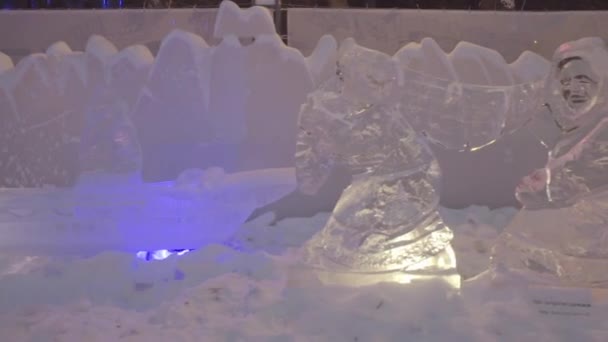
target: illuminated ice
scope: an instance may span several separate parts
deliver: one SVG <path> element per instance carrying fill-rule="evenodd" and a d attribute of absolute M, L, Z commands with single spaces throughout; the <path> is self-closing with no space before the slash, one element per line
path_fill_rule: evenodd
<path fill-rule="evenodd" d="M 273 19 L 269 10 L 263 7 L 255 6 L 245 9 L 240 9 L 237 4 L 231 1 L 222 1 L 219 7 L 214 29 L 214 36 L 221 39 L 227 36 L 242 37 L 256 37 L 260 35 L 276 35 L 276 32 Z"/>
<path fill-rule="evenodd" d="M 12 186 L 38 186 L 46 184 L 68 185 L 77 173 L 76 151 L 81 121 L 82 111 L 76 111 L 66 99 L 74 95 L 65 92 L 57 75 L 61 66 L 62 55 L 33 54 L 25 58 L 16 65 L 14 69 L 2 74 L 0 78 L 6 99 L 4 105 L 6 110 L 2 120 L 7 122 L 3 133 L 12 136 L 3 147 L 7 156 L 4 177 L 2 184 Z"/>
<path fill-rule="evenodd" d="M 1 52 L 0 53 L 0 74 L 14 67 L 13 63 L 10 57 L 7 55 Z"/>
<path fill-rule="evenodd" d="M 298 104 L 313 85 L 302 55 L 273 37 L 261 35 L 254 45 L 243 48 L 233 36 L 225 37 L 218 48 L 210 48 L 199 36 L 175 30 L 164 40 L 156 60 L 144 46 L 131 46 L 119 52 L 104 37 L 92 36 L 84 52 L 72 52 L 65 43 L 54 43 L 45 54 L 32 55 L 15 67 L 0 75 L 0 107 L 8 117 L 2 121 L 3 161 L 1 168 L 14 168 L 12 174 L 25 174 L 40 183 L 27 183 L 20 179 L 5 185 L 29 187 L 25 189 L 0 189 L 1 248 L 6 252 L 33 254 L 93 254 L 107 250 L 140 251 L 167 251 L 197 248 L 210 243 L 221 243 L 230 237 L 255 209 L 275 201 L 295 189 L 295 172 L 290 163 L 293 158 Z M 171 164 L 163 160 L 154 160 L 160 150 L 172 144 L 179 146 L 172 154 L 185 154 L 204 145 L 216 153 L 219 163 L 198 169 L 194 162 L 178 171 L 174 181 L 144 182 L 141 175 L 147 157 L 157 167 Z M 62 124 L 52 136 L 73 148 L 68 154 L 75 173 L 66 176 L 65 186 L 41 177 L 46 167 L 43 148 L 58 148 L 57 144 L 40 144 L 41 151 L 21 151 L 24 139 L 33 139 L 21 133 L 38 130 L 45 135 L 53 124 Z M 260 155 L 275 156 L 262 150 L 273 142 L 281 145 L 284 155 L 273 161 L 255 159 Z M 282 129 L 272 136 L 263 135 L 274 128 L 259 124 L 273 119 Z M 257 154 L 225 147 L 235 142 L 254 150 Z M 225 161 L 246 159 L 250 157 L 248 168 Z M 273 97 L 282 92 L 297 92 L 273 103 Z M 41 164 L 40 171 L 28 164 L 29 159 Z M 249 106 L 266 116 L 250 115 Z M 65 124 L 62 115 L 73 115 L 71 122 Z M 296 75 L 302 82 L 291 82 L 289 75 Z M 59 185 L 58 188 L 39 186 L 47 183 Z M 37 126 L 40 116 L 50 118 Z M 227 163 L 231 170 L 224 172 L 223 165 Z M 275 72 L 278 77 L 263 77 Z"/>
<path fill-rule="evenodd" d="M 249 131 L 247 138 L 240 147 L 240 161 L 245 169 L 256 169 L 268 165 L 279 167 L 293 167 L 297 132 L 297 124 L 299 108 L 305 101 L 307 96 L 313 89 L 313 81 L 304 56 L 296 49 L 286 46 L 277 34 L 256 36 L 255 42 L 247 47 L 248 58 L 246 66 L 249 91 L 246 104 L 248 115 L 246 120 Z M 265 151 L 273 151 L 271 155 Z"/>
<path fill-rule="evenodd" d="M 494 51 L 471 43 L 460 42 L 450 54 L 444 52 L 434 40 L 426 38 L 419 43 L 410 43 L 398 51 L 393 57 L 401 68 L 403 85 L 400 90 L 405 114 L 416 131 L 422 133 L 433 142 L 451 149 L 466 150 L 475 150 L 493 142 L 500 136 L 518 129 L 528 121 L 534 112 L 538 110 L 542 85 L 538 78 L 531 77 L 523 82 L 517 77 L 523 64 L 507 64 L 500 54 Z M 536 64 L 542 68 L 544 59 L 539 55 Z M 527 56 L 538 56 L 528 52 Z"/>
<path fill-rule="evenodd" d="M 215 136 L 216 131 L 210 122 L 209 105 L 209 62 L 211 50 L 201 37 L 188 32 L 176 30 L 163 39 L 149 76 L 134 108 L 132 119 L 137 130 L 143 154 L 143 178 L 148 181 L 157 181 L 149 174 L 150 170 L 171 168 L 177 153 L 189 157 L 195 154 L 191 151 L 200 144 L 208 143 L 221 139 Z M 177 174 L 181 169 L 171 170 L 172 175 Z M 169 153 L 166 149 L 180 147 Z M 190 160 L 188 164 L 194 164 Z"/>
<path fill-rule="evenodd" d="M 321 86 L 324 83 L 335 74 L 337 66 L 336 67 L 337 57 L 337 43 L 335 39 L 332 35 L 323 35 L 320 39 L 310 56 L 306 58 L 306 61 L 313 78 L 315 87 Z"/>
<path fill-rule="evenodd" d="M 605 271 L 608 266 L 608 193 L 606 189 L 608 170 L 606 161 L 608 142 L 607 94 L 605 85 L 608 68 L 608 50 L 600 38 L 585 38 L 560 45 L 554 56 L 550 72 L 546 82 L 547 107 L 555 123 L 554 128 L 559 131 L 557 142 L 551 145 L 546 166 L 525 177 L 517 188 L 516 195 L 523 207 L 502 235 L 494 249 L 493 263 L 499 269 L 507 269 L 529 275 L 536 281 L 558 283 L 569 286 L 604 287 L 608 286 L 608 277 Z"/>
<path fill-rule="evenodd" d="M 439 171 L 437 161 L 426 144 L 409 125 L 399 102 L 390 100 L 389 96 L 398 85 L 398 67 L 389 56 L 357 46 L 353 40 L 346 40 L 339 50 L 338 74 L 323 88 L 312 93 L 301 111 L 296 159 L 296 172 L 300 190 L 306 193 L 315 193 L 324 183 L 334 165 L 341 164 L 348 166 L 354 176 L 353 182 L 343 193 L 325 227 L 306 244 L 304 252 L 305 263 L 320 271 L 320 278 L 330 282 L 345 282 L 356 285 L 381 281 L 409 282 L 417 274 L 442 273 L 455 274 L 455 260 L 450 244 L 452 233 L 437 214 Z M 366 280 L 361 274 L 372 275 Z"/>
<path fill-rule="evenodd" d="M 360 47 L 350 38 L 340 45 L 337 74 L 312 94 L 301 110 L 296 165 L 299 189 L 305 193 L 316 193 L 327 179 L 333 167 L 339 164 L 347 166 L 353 175 L 353 181 L 340 198 L 327 224 L 304 248 L 305 259 L 324 280 L 358 285 L 379 281 L 407 282 L 426 277 L 439 276 L 457 287 L 459 281 L 455 271 L 455 259 L 450 243 L 453 233 L 442 221 L 438 213 L 440 173 L 436 160 L 427 145 L 427 139 L 451 149 L 478 149 L 491 143 L 503 135 L 523 126 L 540 107 L 541 82 L 531 78 L 524 84 L 516 83 L 517 65 L 508 65 L 497 52 L 468 43 L 459 43 L 451 53 L 446 53 L 431 39 L 406 45 L 392 57 L 379 52 Z"/>

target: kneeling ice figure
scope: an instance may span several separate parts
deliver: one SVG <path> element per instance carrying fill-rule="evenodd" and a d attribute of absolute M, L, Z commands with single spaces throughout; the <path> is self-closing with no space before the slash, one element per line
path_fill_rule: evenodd
<path fill-rule="evenodd" d="M 608 74 L 608 50 L 600 38 L 585 38 L 561 45 L 554 55 L 552 69 L 546 83 L 548 101 L 547 105 L 559 130 L 557 142 L 550 150 L 546 166 L 525 178 L 517 188 L 516 195 L 523 207 L 499 239 L 493 250 L 492 262 L 495 270 L 505 270 L 521 274 L 541 283 L 558 283 L 565 286 L 598 287 L 608 286 L 608 172 L 608 122 L 605 84 Z"/>
<path fill-rule="evenodd" d="M 304 262 L 312 267 L 321 281 L 354 285 L 362 285 L 384 281 L 408 283 L 413 280 L 444 275 L 449 282 L 458 286 L 459 278 L 456 272 L 455 256 L 450 244 L 453 233 L 442 221 L 438 213 L 440 171 L 436 159 L 428 146 L 407 122 L 395 93 L 399 71 L 389 56 L 359 47 L 347 40 L 340 49 L 337 75 L 322 88 L 311 95 L 301 109 L 296 157 L 296 175 L 301 192 L 313 194 L 323 185 L 334 165 L 341 164 L 347 166 L 353 175 L 353 181 L 344 191 L 325 227 L 304 246 Z"/>

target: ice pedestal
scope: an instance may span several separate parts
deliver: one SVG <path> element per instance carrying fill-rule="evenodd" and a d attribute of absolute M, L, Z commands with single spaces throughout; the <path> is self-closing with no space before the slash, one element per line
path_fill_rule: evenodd
<path fill-rule="evenodd" d="M 608 287 L 608 277 L 605 271 L 608 267 L 608 231 L 605 225 L 608 208 L 608 191 L 581 199 L 574 204 L 566 207 L 530 210 L 525 208 L 520 211 L 502 234 L 493 250 L 493 267 L 501 266 L 512 272 L 525 273 L 530 282 L 551 285 L 594 287 Z"/>
<path fill-rule="evenodd" d="M 307 263 L 296 264 L 289 268 L 289 285 L 292 287 L 303 287 L 315 284 L 346 286 L 351 287 L 370 286 L 376 284 L 385 282 L 389 283 L 408 284 L 431 280 L 444 282 L 450 287 L 454 289 L 459 289 L 461 285 L 461 276 L 457 273 L 456 266 L 456 256 L 452 247 L 448 246 L 439 253 L 427 258 L 418 264 L 412 266 L 407 270 L 399 269 L 371 272 L 363 272 L 343 269 L 341 270 L 325 266 L 321 267 Z M 307 260 L 304 256 L 303 260 Z"/>
<path fill-rule="evenodd" d="M 546 83 L 547 106 L 559 131 L 556 141 L 550 149 L 546 166 L 523 179 L 516 191 L 516 196 L 523 205 L 523 209 L 507 227 L 494 248 L 492 260 L 495 270 L 505 269 L 510 272 L 526 274 L 532 283 L 548 283 L 560 286 L 593 287 L 608 287 L 608 276 L 605 271 L 608 267 L 608 177 L 608 169 L 605 162 L 608 143 L 608 126 L 605 83 L 608 67 L 608 52 L 603 41 L 598 38 L 587 38 L 563 44 L 555 53 L 552 68 Z"/>

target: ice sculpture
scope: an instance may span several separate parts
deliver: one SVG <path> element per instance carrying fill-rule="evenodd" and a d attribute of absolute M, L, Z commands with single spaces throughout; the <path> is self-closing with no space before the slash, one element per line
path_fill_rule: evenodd
<path fill-rule="evenodd" d="M 5 54 L 0 52 L 0 74 L 5 71 L 10 69 L 14 67 L 14 66 L 11 59 L 8 55 Z"/>
<path fill-rule="evenodd" d="M 297 109 L 312 86 L 312 78 L 302 54 L 285 46 L 268 24 L 273 22 L 266 10 L 259 9 L 235 12 L 233 4 L 226 2 L 221 5 L 219 18 L 216 24 L 222 41 L 218 47 L 209 47 L 198 35 L 176 30 L 164 39 L 156 60 L 144 46 L 131 46 L 119 51 L 102 36 L 91 36 L 84 52 L 74 52 L 63 42 L 52 45 L 45 54 L 31 55 L 13 69 L 10 60 L 1 59 L 0 112 L 3 116 L 0 136 L 4 143 L 2 168 L 18 166 L 10 174 L 24 173 L 40 182 L 8 184 L 13 187 L 21 185 L 27 189 L 0 189 L 0 249 L 14 253 L 89 254 L 111 249 L 129 251 L 199 248 L 207 243 L 222 243 L 247 219 L 253 210 L 276 200 L 295 189 L 295 170 L 291 167 L 295 148 Z M 189 154 L 205 160 L 204 164 L 190 162 L 178 169 L 172 180 L 149 182 L 141 178 L 142 164 L 167 151 L 173 155 Z M 65 154 L 73 168 L 63 185 L 41 177 L 51 158 L 61 164 L 66 160 L 56 157 L 55 149 Z M 18 150 L 20 139 L 33 139 L 22 132 L 40 132 L 41 141 L 33 152 Z M 255 43 L 241 47 L 241 34 L 255 34 Z M 234 26 L 224 21 L 240 19 Z M 56 183 L 58 188 L 40 186 Z M 171 166 L 167 161 L 155 166 Z M 212 152 L 217 159 L 208 158 Z"/>
<path fill-rule="evenodd" d="M 296 161 L 296 166 L 299 188 L 306 193 L 315 193 L 326 180 L 333 165 L 337 163 L 347 164 L 354 175 L 353 182 L 343 193 L 325 227 L 305 245 L 304 261 L 317 270 L 320 278 L 325 281 L 360 285 L 380 281 L 409 282 L 419 272 L 419 277 L 429 270 L 455 276 L 455 259 L 450 244 L 452 233 L 442 222 L 436 211 L 439 197 L 436 189 L 440 174 L 437 163 L 431 151 L 409 124 L 398 101 L 390 100 L 398 85 L 398 66 L 389 56 L 357 46 L 353 40 L 347 40 L 339 49 L 338 74 L 321 89 L 311 95 L 301 111 Z M 365 278 L 364 273 L 373 275 Z"/>
<path fill-rule="evenodd" d="M 515 193 L 523 207 L 502 235 L 494 248 L 493 263 L 497 270 L 509 270 L 527 275 L 537 282 L 559 283 L 568 286 L 595 287 L 606 287 L 608 283 L 606 272 L 608 261 L 608 194 L 606 190 L 608 169 L 606 159 L 608 144 L 608 132 L 605 82 L 608 71 L 608 51 L 601 38 L 586 38 L 562 44 L 554 54 L 552 67 L 546 82 L 547 109 L 552 113 L 555 126 L 560 132 L 556 143 L 551 145 L 546 166 L 523 179 Z"/>
<path fill-rule="evenodd" d="M 496 52 L 466 43 L 460 43 L 452 53 L 446 55 L 431 38 L 406 46 L 393 57 L 358 46 L 352 39 L 346 39 L 339 48 L 336 75 L 310 96 L 301 110 L 296 160 L 296 172 L 300 190 L 305 193 L 315 193 L 327 179 L 333 166 L 337 164 L 347 165 L 353 176 L 353 181 L 342 194 L 326 226 L 307 243 L 303 250 L 303 259 L 323 282 L 361 285 L 382 281 L 406 282 L 439 276 L 454 286 L 459 286 L 455 256 L 450 244 L 453 234 L 438 215 L 440 169 L 425 140 L 429 139 L 455 149 L 477 149 L 522 126 L 539 106 L 540 83 L 516 84 L 513 69 Z M 471 68 L 483 66 L 483 74 L 475 79 Z"/>
<path fill-rule="evenodd" d="M 135 107 L 133 121 L 138 130 L 144 158 L 143 178 L 149 182 L 173 179 L 185 168 L 203 168 L 220 166 L 228 172 L 266 168 L 293 167 L 298 109 L 313 88 L 313 81 L 305 59 L 300 52 L 285 45 L 275 31 L 272 17 L 267 9 L 258 7 L 241 10 L 231 1 L 222 1 L 215 24 L 214 36 L 220 40 L 218 45 L 210 46 L 200 37 L 184 31 L 174 31 L 163 40 L 149 77 L 144 84 L 144 89 Z"/>

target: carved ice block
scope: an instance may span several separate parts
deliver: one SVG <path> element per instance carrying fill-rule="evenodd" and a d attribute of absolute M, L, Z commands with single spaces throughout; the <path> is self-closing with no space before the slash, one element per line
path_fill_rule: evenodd
<path fill-rule="evenodd" d="M 530 275 L 536 281 L 571 286 L 594 287 L 607 287 L 608 277 L 605 271 L 608 266 L 608 170 L 606 161 L 608 148 L 608 125 L 605 84 L 608 67 L 608 50 L 600 38 L 585 38 L 563 44 L 555 52 L 549 75 L 546 79 L 546 106 L 560 132 L 556 142 L 549 149 L 547 165 L 524 178 L 516 190 L 516 195 L 523 207 L 502 235 L 494 249 L 493 262 L 497 269 L 505 269 Z"/>
<path fill-rule="evenodd" d="M 472 44 L 460 42 L 451 53 L 446 53 L 430 38 L 409 44 L 392 56 L 358 46 L 353 39 L 344 40 L 338 51 L 337 72 L 311 94 L 306 104 L 301 107 L 296 165 L 298 184 L 301 192 L 314 193 L 322 187 L 333 167 L 339 164 L 346 166 L 353 176 L 353 181 L 342 194 L 326 226 L 305 245 L 303 252 L 306 263 L 325 281 L 359 285 L 382 281 L 408 282 L 428 278 L 441 278 L 458 287 L 460 279 L 455 270 L 456 262 L 450 243 L 453 233 L 442 221 L 438 213 L 440 173 L 437 162 L 427 144 L 429 140 L 451 149 L 475 150 L 490 144 L 503 135 L 522 127 L 541 109 L 542 89 L 540 80 L 518 78 L 520 65 L 509 65 L 497 52 Z M 541 57 L 525 65 L 536 63 L 543 66 Z"/>

